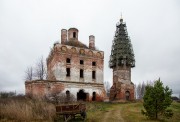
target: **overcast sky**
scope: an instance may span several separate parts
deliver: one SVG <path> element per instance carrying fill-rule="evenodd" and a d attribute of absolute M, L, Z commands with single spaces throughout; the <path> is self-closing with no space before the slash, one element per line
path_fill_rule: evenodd
<path fill-rule="evenodd" d="M 134 49 L 136 63 L 136 67 L 132 69 L 132 76 L 131 80 L 136 84 L 140 82 L 153 81 L 160 77 L 164 84 L 169 86 L 173 91 L 176 94 L 180 93 L 180 0 L 0 0 L 0 91 L 15 91 L 23 93 L 24 91 L 24 72 L 28 66 L 34 66 L 38 59 L 42 56 L 46 59 L 50 50 L 50 49 L 56 41 L 60 41 L 60 32 L 63 28 L 68 29 L 71 27 L 76 27 L 79 31 L 79 40 L 88 45 L 89 40 L 88 39 L 89 35 L 95 35 L 95 44 L 99 49 L 104 51 L 105 55 L 104 62 L 104 81 L 108 81 L 112 84 L 112 71 L 108 66 L 109 59 L 113 37 L 116 29 L 116 24 L 119 20 L 122 12 L 123 18 L 127 25 L 127 29 Z"/>

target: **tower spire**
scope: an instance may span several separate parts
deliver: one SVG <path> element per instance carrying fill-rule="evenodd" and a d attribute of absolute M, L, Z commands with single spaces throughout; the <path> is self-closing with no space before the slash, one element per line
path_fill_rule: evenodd
<path fill-rule="evenodd" d="M 120 22 L 121 24 L 123 22 L 122 13 L 121 11 L 121 15 Z"/>

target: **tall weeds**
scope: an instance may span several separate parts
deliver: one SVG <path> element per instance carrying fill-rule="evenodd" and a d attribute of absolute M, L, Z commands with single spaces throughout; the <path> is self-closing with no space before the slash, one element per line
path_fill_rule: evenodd
<path fill-rule="evenodd" d="M 42 121 L 44 120 L 49 121 L 53 121 L 53 119 L 55 116 L 55 106 L 53 104 L 45 102 L 46 101 L 38 100 L 25 99 L 23 100 L 10 99 L 6 99 L 4 100 L 0 100 L 0 120 L 5 119 L 10 119 L 20 121 Z"/>

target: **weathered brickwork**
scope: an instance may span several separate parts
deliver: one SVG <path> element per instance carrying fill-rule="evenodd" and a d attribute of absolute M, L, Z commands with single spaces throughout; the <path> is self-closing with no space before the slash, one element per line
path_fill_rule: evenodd
<path fill-rule="evenodd" d="M 58 80 L 65 81 L 71 81 L 80 82 L 78 81 L 86 82 L 90 82 L 103 83 L 103 71 L 104 55 L 102 51 L 97 51 L 88 49 L 84 49 L 76 47 L 59 44 L 55 44 L 55 45 L 48 59 L 47 58 L 48 74 L 48 79 Z M 92 79 L 92 71 L 96 71 L 96 79 Z M 66 69 L 69 68 L 70 68 L 70 77 L 67 77 L 66 75 L 67 73 Z M 84 74 L 83 78 L 80 78 L 80 69 L 82 69 L 84 73 Z M 70 63 L 66 63 L 68 62 L 66 60 L 69 58 L 70 59 Z M 80 64 L 80 60 L 84 61 L 83 62 L 83 64 Z M 95 62 L 95 66 L 92 65 L 93 62 Z"/>
<path fill-rule="evenodd" d="M 61 43 L 55 43 L 49 54 L 48 58 L 47 59 L 47 74 L 48 76 L 46 81 L 32 81 L 26 82 L 26 94 L 30 93 L 34 95 L 40 95 L 44 96 L 55 91 L 65 93 L 68 91 L 72 94 L 74 95 L 77 100 L 84 100 L 89 101 L 93 100 L 98 101 L 103 101 L 103 100 L 105 96 L 105 92 L 103 83 L 104 57 L 104 52 L 95 49 L 95 38 L 93 35 L 89 36 L 89 47 L 82 43 L 78 40 L 78 30 L 75 28 L 71 28 L 67 31 L 66 29 L 62 29 L 61 32 Z"/>
<path fill-rule="evenodd" d="M 113 69 L 113 85 L 110 90 L 110 100 L 123 100 L 121 101 L 130 100 L 134 100 L 134 85 L 131 81 L 131 67 L 129 67 L 125 65 L 122 67 L 118 67 Z"/>
<path fill-rule="evenodd" d="M 62 83 L 54 81 L 42 80 L 35 80 L 33 81 L 26 81 L 25 84 L 26 91 L 26 95 L 33 95 L 31 96 L 36 97 L 40 98 L 43 97 L 52 93 L 58 93 L 63 91 L 65 86 Z"/>

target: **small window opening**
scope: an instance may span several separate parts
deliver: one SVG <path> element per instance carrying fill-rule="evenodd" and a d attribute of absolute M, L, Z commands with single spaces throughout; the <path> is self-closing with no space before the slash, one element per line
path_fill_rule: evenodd
<path fill-rule="evenodd" d="M 71 63 L 71 62 L 70 58 L 67 58 L 66 61 L 66 63 Z"/>
<path fill-rule="evenodd" d="M 80 70 L 80 78 L 83 78 L 84 76 L 84 72 L 81 68 Z"/>
<path fill-rule="evenodd" d="M 96 62 L 92 62 L 92 66 L 96 66 Z"/>
<path fill-rule="evenodd" d="M 83 65 L 84 63 L 84 61 L 82 60 L 80 60 L 80 64 Z"/>
<path fill-rule="evenodd" d="M 76 32 L 73 32 L 73 38 L 76 38 Z"/>
<path fill-rule="evenodd" d="M 70 76 L 70 68 L 66 68 L 66 74 L 67 72 L 66 76 Z"/>
<path fill-rule="evenodd" d="M 96 79 L 96 71 L 92 71 L 92 79 Z"/>

